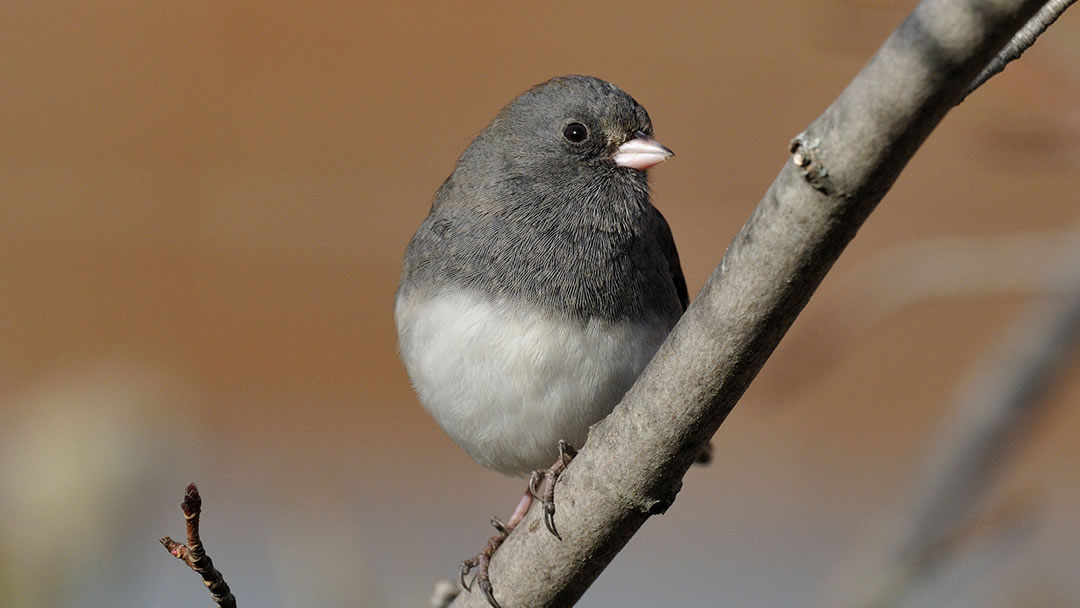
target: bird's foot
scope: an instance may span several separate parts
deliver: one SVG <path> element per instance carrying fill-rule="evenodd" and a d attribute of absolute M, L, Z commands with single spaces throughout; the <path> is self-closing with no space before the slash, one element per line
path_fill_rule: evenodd
<path fill-rule="evenodd" d="M 488 571 L 490 560 L 494 553 L 504 541 L 512 529 L 507 527 L 494 516 L 491 521 L 492 526 L 496 528 L 497 534 L 490 538 L 482 551 L 472 558 L 463 561 L 459 571 L 460 583 L 464 589 L 471 592 L 474 583 L 484 594 L 490 605 L 494 608 L 501 608 L 493 593 L 493 588 L 488 575 Z M 476 573 L 471 582 L 467 582 L 466 576 L 476 567 Z"/>
<path fill-rule="evenodd" d="M 554 519 L 555 510 L 554 497 L 554 489 L 558 478 L 576 454 L 576 450 L 565 441 L 559 440 L 559 458 L 549 469 L 534 471 L 530 479 L 527 490 L 507 523 L 503 523 L 497 518 L 493 517 L 491 523 L 498 533 L 489 539 L 483 550 L 474 557 L 462 562 L 459 573 L 460 583 L 464 589 L 471 592 L 473 584 L 477 586 L 484 594 L 492 608 L 502 608 L 493 595 L 493 587 L 488 574 L 489 566 L 493 555 L 526 514 L 534 499 L 540 500 L 546 526 L 553 535 L 562 540 L 555 526 Z M 466 578 L 474 568 L 475 574 L 470 583 Z"/>
<path fill-rule="evenodd" d="M 490 605 L 494 608 L 501 608 L 494 596 L 493 587 L 488 574 L 490 560 L 495 552 L 524 517 L 531 505 L 534 496 L 527 490 L 506 524 L 502 523 L 498 518 L 492 516 L 491 523 L 498 533 L 489 539 L 483 550 L 473 558 L 463 561 L 459 573 L 460 583 L 464 589 L 471 592 L 472 583 L 476 585 L 484 594 Z M 471 583 L 467 582 L 466 577 L 476 567 L 476 573 Z"/>
<path fill-rule="evenodd" d="M 555 513 L 554 490 L 559 477 L 576 455 L 576 450 L 565 441 L 559 440 L 559 456 L 555 463 L 547 470 L 538 470 L 533 472 L 529 482 L 528 492 L 535 498 L 540 500 L 545 524 L 548 530 L 561 541 L 562 539 L 555 525 L 554 518 Z"/>

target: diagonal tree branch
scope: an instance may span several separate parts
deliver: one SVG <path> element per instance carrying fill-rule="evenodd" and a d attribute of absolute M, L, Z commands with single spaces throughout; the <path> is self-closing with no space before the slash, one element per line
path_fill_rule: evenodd
<path fill-rule="evenodd" d="M 649 516 L 664 512 L 674 499 L 686 470 L 726 417 L 827 272 L 919 146 L 992 59 L 1045 2 L 1028 0 L 923 0 L 834 103 L 791 143 L 791 157 L 667 341 L 613 413 L 593 428 L 588 441 L 562 478 L 556 494 L 561 542 L 545 530 L 534 509 L 494 556 L 491 573 L 497 599 L 504 607 L 572 605 Z M 482 593 L 459 595 L 454 606 L 487 606 Z"/>

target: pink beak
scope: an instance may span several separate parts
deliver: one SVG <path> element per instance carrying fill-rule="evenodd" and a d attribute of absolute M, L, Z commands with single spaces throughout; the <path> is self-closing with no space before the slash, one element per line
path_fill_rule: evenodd
<path fill-rule="evenodd" d="M 662 162 L 674 155 L 672 151 L 657 141 L 638 131 L 635 138 L 627 141 L 618 147 L 612 158 L 617 166 L 630 168 L 638 170 L 645 170 Z"/>

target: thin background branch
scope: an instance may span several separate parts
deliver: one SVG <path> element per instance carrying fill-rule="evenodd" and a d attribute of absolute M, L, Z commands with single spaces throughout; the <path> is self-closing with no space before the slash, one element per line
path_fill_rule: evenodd
<path fill-rule="evenodd" d="M 931 582 L 931 574 L 956 552 L 947 547 L 953 534 L 970 521 L 980 504 L 979 500 L 1033 420 L 1046 411 L 1044 394 L 1052 384 L 1053 377 L 1070 358 L 1080 340 L 1080 233 L 1074 233 L 1073 241 L 1059 252 L 1058 281 L 1069 289 L 1032 305 L 1003 335 L 999 345 L 980 358 L 948 407 L 951 413 L 929 451 L 923 475 L 911 495 L 894 513 L 897 531 L 882 571 L 871 574 L 870 590 L 857 590 L 852 606 L 897 606 Z"/>

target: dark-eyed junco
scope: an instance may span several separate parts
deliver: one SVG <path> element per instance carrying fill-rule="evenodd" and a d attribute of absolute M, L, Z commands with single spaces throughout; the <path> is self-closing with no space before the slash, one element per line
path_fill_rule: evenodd
<path fill-rule="evenodd" d="M 520 474 L 567 461 L 559 445 L 581 446 L 590 427 L 609 413 L 648 362 L 687 306 L 688 294 L 671 231 L 659 211 L 651 205 L 645 170 L 669 158 L 673 153 L 652 138 L 652 124 L 645 109 L 617 86 L 589 76 L 567 76 L 550 80 L 526 91 L 504 108 L 461 155 L 453 171 L 438 190 L 429 214 L 409 243 L 395 303 L 400 352 L 420 401 L 450 436 L 480 464 L 506 474 Z M 479 556 L 478 580 L 494 604 L 485 571 L 492 549 Z M 504 529 L 511 529 L 529 508 L 524 500 Z"/>

